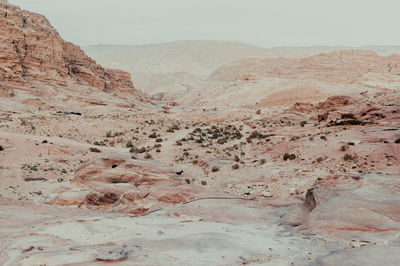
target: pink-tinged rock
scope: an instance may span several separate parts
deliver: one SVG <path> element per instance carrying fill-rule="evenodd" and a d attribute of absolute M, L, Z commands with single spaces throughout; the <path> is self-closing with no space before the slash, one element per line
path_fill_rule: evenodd
<path fill-rule="evenodd" d="M 109 70 L 102 67 L 89 57 L 77 46 L 62 39 L 58 33 L 44 16 L 38 14 L 23 10 L 4 1 L 0 2 L 0 77 L 2 81 L 24 84 L 33 80 L 45 83 L 53 83 L 66 84 L 69 82 L 85 85 L 108 91 L 133 89 L 133 84 L 128 73 L 116 70 Z"/>

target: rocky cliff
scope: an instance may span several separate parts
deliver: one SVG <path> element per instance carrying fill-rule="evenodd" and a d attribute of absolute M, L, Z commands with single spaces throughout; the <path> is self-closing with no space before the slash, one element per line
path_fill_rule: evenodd
<path fill-rule="evenodd" d="M 34 82 L 39 82 L 59 86 L 67 86 L 71 84 L 87 85 L 108 92 L 119 90 L 130 90 L 134 88 L 132 81 L 128 73 L 122 71 L 103 68 L 90 58 L 77 46 L 71 43 L 64 41 L 58 33 L 44 16 L 23 10 L 11 4 L 4 0 L 0 0 L 0 79 L 3 90 L 6 83 L 12 84 L 25 85 Z"/>

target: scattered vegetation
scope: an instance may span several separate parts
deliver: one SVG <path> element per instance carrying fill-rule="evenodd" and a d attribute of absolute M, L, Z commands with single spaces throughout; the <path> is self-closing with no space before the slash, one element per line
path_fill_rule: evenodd
<path fill-rule="evenodd" d="M 349 154 L 345 154 L 343 158 L 346 162 L 347 161 L 354 160 L 355 158 L 353 155 Z"/>
<path fill-rule="evenodd" d="M 146 152 L 146 148 L 144 147 L 138 148 L 134 146 L 134 148 L 133 146 L 130 150 L 130 153 L 142 153 Z"/>
<path fill-rule="evenodd" d="M 303 127 L 309 122 L 305 121 L 301 121 L 303 122 L 300 122 L 301 127 Z"/>
<path fill-rule="evenodd" d="M 97 149 L 99 148 L 92 147 L 91 146 L 90 151 L 96 153 L 101 153 L 101 150 Z"/>
<path fill-rule="evenodd" d="M 213 166 L 211 170 L 213 172 L 218 172 L 220 170 L 219 167 L 215 166 Z"/>
<path fill-rule="evenodd" d="M 264 165 L 266 163 L 266 159 L 262 159 L 259 161 L 259 165 Z"/>
<path fill-rule="evenodd" d="M 283 157 L 283 160 L 287 161 L 288 160 L 292 160 L 296 159 L 296 155 L 294 154 L 285 153 Z"/>
<path fill-rule="evenodd" d="M 341 146 L 340 150 L 343 152 L 348 150 L 349 149 L 349 145 L 345 144 Z"/>
<path fill-rule="evenodd" d="M 23 179 L 25 180 L 24 181 L 28 182 L 33 181 L 41 181 L 43 182 L 48 180 L 45 178 L 40 177 L 38 178 L 28 177 Z"/>
<path fill-rule="evenodd" d="M 133 145 L 132 141 L 129 140 L 126 144 L 127 149 L 128 148 L 132 148 L 133 146 Z"/>

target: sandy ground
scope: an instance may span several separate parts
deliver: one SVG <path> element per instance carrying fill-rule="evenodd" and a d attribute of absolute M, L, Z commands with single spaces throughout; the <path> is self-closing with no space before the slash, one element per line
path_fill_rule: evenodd
<path fill-rule="evenodd" d="M 399 95 L 396 90 L 330 98 L 314 105 L 308 104 L 238 108 L 224 107 L 209 109 L 160 102 L 141 112 L 109 105 L 76 109 L 82 115 L 62 114 L 44 110 L 31 113 L 2 112 L 0 132 L 1 203 L 1 264 L 8 265 L 93 265 L 109 260 L 122 265 L 258 265 L 337 265 L 338 259 L 353 265 L 375 265 L 386 259 L 385 265 L 396 265 L 399 261 L 400 203 L 399 198 L 400 146 L 396 141 L 400 138 Z M 328 118 L 318 123 L 318 116 L 328 112 Z"/>

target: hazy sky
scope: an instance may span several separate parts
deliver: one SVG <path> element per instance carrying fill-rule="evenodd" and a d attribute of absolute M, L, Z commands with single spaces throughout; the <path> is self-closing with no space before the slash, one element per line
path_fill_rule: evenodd
<path fill-rule="evenodd" d="M 8 1 L 28 10 L 44 14 L 65 39 L 80 45 L 99 44 L 141 44 L 156 43 L 180 40 L 237 40 L 266 47 L 285 46 L 344 45 L 352 46 L 373 45 L 400 45 L 400 0 L 395 0 L 10 0 Z"/>

